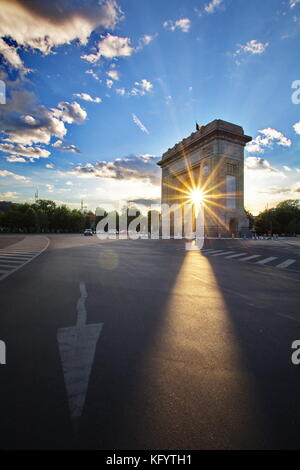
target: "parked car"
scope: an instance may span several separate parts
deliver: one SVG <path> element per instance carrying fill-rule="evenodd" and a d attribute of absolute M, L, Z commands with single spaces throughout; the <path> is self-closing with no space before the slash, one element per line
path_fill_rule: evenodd
<path fill-rule="evenodd" d="M 91 229 L 85 229 L 84 232 L 84 236 L 93 236 L 93 230 Z"/>

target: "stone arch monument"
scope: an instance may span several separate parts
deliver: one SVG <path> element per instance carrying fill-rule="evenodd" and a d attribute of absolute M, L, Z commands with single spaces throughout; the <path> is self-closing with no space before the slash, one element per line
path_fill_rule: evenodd
<path fill-rule="evenodd" d="M 242 127 L 222 120 L 214 120 L 189 136 L 164 153 L 161 160 L 158 164 L 162 169 L 162 203 L 173 204 L 183 204 L 182 190 L 186 191 L 187 186 L 191 186 L 191 180 L 204 189 L 205 195 L 204 211 L 205 215 L 205 232 L 207 236 L 218 236 L 245 235 L 249 233 L 249 223 L 244 208 L 244 146 L 253 139 L 249 136 L 245 135 Z"/>

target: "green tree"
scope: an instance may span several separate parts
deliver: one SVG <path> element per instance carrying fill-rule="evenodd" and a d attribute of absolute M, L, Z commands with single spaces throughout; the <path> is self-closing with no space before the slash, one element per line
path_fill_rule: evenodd
<path fill-rule="evenodd" d="M 254 226 L 254 224 L 255 218 L 251 212 L 246 209 L 245 208 L 245 212 L 247 217 L 249 221 L 249 227 L 251 230 Z"/>

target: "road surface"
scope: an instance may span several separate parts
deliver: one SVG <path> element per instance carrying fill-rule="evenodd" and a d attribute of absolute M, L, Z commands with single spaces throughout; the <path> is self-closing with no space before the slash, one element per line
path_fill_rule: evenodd
<path fill-rule="evenodd" d="M 6 343 L 7 365 L 0 365 L 0 447 L 4 449 L 155 449 L 241 449 L 300 448 L 300 366 L 291 364 L 292 342 L 300 338 L 300 245 L 296 242 L 276 241 L 207 241 L 203 252 L 185 251 L 183 241 L 155 240 L 118 240 L 100 241 L 96 238 L 77 235 L 22 236 L 0 236 L 0 339 Z"/>

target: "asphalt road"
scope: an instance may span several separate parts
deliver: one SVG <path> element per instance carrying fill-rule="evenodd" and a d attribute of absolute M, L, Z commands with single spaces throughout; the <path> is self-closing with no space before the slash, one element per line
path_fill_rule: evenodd
<path fill-rule="evenodd" d="M 0 280 L 0 339 L 6 343 L 6 365 L 0 365 L 0 448 L 6 449 L 167 449 L 287 449 L 300 447 L 300 367 L 291 363 L 291 343 L 300 338 L 300 247 L 298 242 L 267 241 L 247 242 L 215 240 L 207 242 L 204 253 L 186 251 L 181 241 L 132 240 L 100 241 L 96 238 L 71 235 L 51 236 L 48 248 L 19 269 Z M 5 244 L 1 238 L 4 260 L 11 256 L 20 256 L 23 244 L 9 243 L 8 236 Z M 276 267 L 288 260 L 294 260 L 287 269 Z M 36 239 L 32 236 L 19 241 L 23 243 L 29 238 L 32 247 Z M 257 256 L 248 261 L 241 258 Z M 266 263 L 257 263 L 270 258 Z"/>

